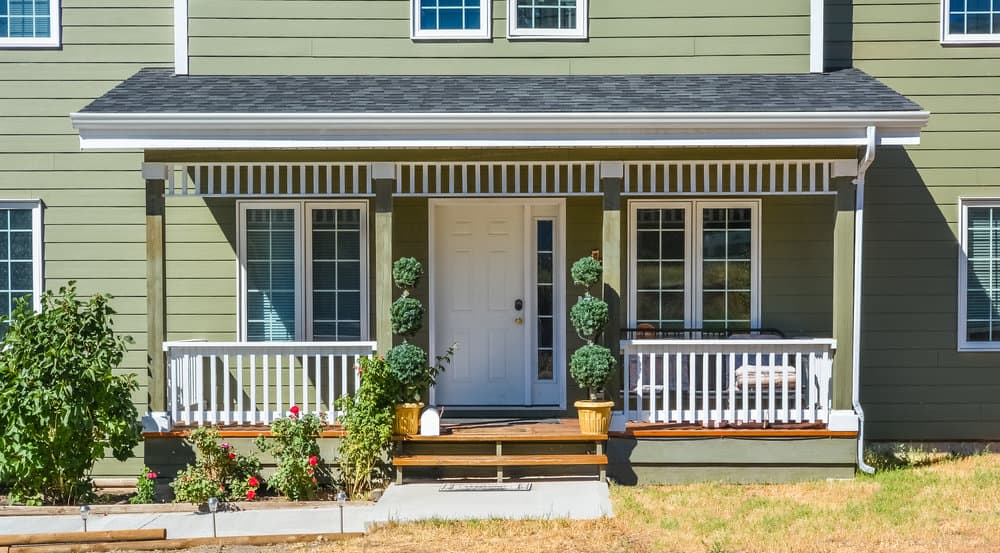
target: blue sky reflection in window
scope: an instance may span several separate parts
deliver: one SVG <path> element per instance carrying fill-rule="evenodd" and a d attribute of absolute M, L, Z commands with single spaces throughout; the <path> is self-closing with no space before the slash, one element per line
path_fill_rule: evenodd
<path fill-rule="evenodd" d="M 481 28 L 481 0 L 420 0 L 420 30 L 477 30 Z"/>
<path fill-rule="evenodd" d="M 51 36 L 50 5 L 51 0 L 0 0 L 0 38 L 46 38 Z"/>

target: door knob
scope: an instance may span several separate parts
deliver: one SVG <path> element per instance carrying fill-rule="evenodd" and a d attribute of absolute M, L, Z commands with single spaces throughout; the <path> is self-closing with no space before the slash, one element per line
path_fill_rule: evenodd
<path fill-rule="evenodd" d="M 514 320 L 515 324 L 519 325 L 523 325 L 524 321 L 525 320 L 521 317 L 516 317 Z"/>

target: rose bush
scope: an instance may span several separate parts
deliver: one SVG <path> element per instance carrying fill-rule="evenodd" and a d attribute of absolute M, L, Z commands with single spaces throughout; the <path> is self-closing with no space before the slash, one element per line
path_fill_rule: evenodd
<path fill-rule="evenodd" d="M 272 438 L 258 437 L 255 444 L 258 448 L 273 455 L 277 464 L 275 472 L 267 481 L 268 488 L 281 494 L 291 500 L 307 500 L 315 497 L 318 490 L 319 449 L 318 440 L 322 426 L 322 419 L 310 413 L 299 418 L 299 409 L 295 405 L 289 410 L 291 416 L 274 421 L 271 426 Z"/>
<path fill-rule="evenodd" d="M 251 478 L 260 485 L 257 479 L 261 466 L 259 460 L 252 456 L 237 454 L 229 443 L 218 443 L 219 431 L 211 427 L 200 427 L 192 432 L 189 439 L 196 449 L 197 457 L 195 465 L 188 465 L 185 470 L 180 471 L 171 486 L 175 489 L 175 502 L 186 502 L 200 505 L 213 496 L 225 501 L 235 501 L 248 498 L 248 492 L 253 491 L 256 497 L 256 486 L 250 486 Z"/>

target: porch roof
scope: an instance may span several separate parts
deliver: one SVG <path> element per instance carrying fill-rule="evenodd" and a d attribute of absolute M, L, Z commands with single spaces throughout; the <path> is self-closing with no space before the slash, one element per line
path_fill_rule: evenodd
<path fill-rule="evenodd" d="M 877 126 L 882 144 L 914 144 L 929 115 L 921 107 L 857 68 L 823 73 L 787 74 L 605 75 L 287 75 L 263 76 L 175 75 L 170 68 L 145 68 L 72 116 L 84 148 L 312 147 L 432 147 L 477 146 L 863 145 L 866 126 Z"/>

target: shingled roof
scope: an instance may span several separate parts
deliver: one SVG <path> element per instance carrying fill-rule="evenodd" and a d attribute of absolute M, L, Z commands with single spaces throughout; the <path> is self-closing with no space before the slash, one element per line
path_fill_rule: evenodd
<path fill-rule="evenodd" d="M 825 73 L 779 74 L 608 75 L 494 75 L 346 75 L 262 76 L 174 75 L 170 68 L 145 68 L 84 108 L 81 113 L 302 113 L 528 113 L 843 112 L 919 111 L 921 107 L 860 70 L 846 69 Z"/>

